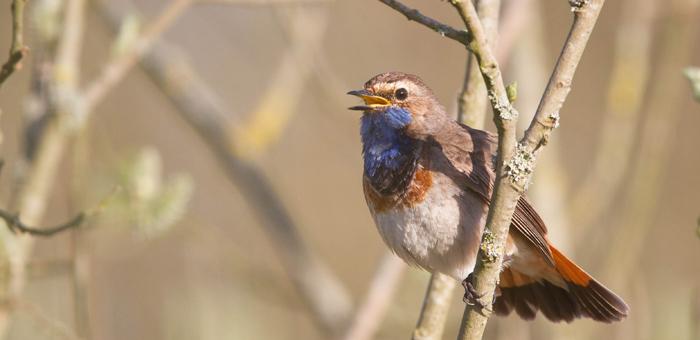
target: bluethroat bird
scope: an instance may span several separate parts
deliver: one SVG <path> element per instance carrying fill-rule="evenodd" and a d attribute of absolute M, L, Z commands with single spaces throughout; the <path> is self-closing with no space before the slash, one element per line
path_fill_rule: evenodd
<path fill-rule="evenodd" d="M 361 119 L 361 135 L 364 166 L 363 184 L 366 201 L 379 233 L 390 249 L 407 263 L 429 271 L 442 273 L 464 282 L 466 301 L 476 302 L 478 297 L 470 282 L 488 210 L 495 177 L 495 155 L 497 147 L 497 136 L 489 132 L 475 129 L 452 120 L 429 88 L 417 76 L 396 72 L 379 74 L 366 82 L 363 89 L 347 93 L 360 97 L 365 104 L 349 108 L 363 112 Z M 492 308 L 499 315 L 507 315 L 514 310 L 522 319 L 533 320 L 538 310 L 549 320 L 570 322 L 576 318 L 585 317 L 604 322 L 618 321 L 627 316 L 628 307 L 624 301 L 589 275 L 554 247 L 548 239 L 546 225 L 525 197 L 520 197 L 513 216 L 505 251 L 505 259 Z"/>

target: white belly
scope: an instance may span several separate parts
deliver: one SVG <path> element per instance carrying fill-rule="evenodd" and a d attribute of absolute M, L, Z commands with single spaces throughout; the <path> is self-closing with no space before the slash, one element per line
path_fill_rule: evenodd
<path fill-rule="evenodd" d="M 486 209 L 483 201 L 472 195 L 464 195 L 456 185 L 452 184 L 450 179 L 440 173 L 433 173 L 433 185 L 427 190 L 424 200 L 411 206 L 399 205 L 393 208 L 375 212 L 370 203 L 374 219 L 380 234 L 390 249 L 409 264 L 416 265 L 432 272 L 437 271 L 462 281 L 473 269 L 480 239 L 486 217 Z"/>

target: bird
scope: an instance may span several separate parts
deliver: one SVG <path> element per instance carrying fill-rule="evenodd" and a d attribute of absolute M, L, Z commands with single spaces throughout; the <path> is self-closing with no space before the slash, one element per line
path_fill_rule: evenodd
<path fill-rule="evenodd" d="M 435 273 L 442 273 L 462 282 L 465 287 L 465 302 L 478 303 L 472 283 L 474 269 L 494 185 L 497 136 L 493 133 L 469 127 L 452 119 L 428 86 L 417 76 L 400 72 L 387 72 L 375 76 L 366 82 L 363 89 L 347 92 L 362 99 L 364 103 L 348 109 L 362 111 L 360 130 L 363 164 L 363 189 L 366 202 L 379 234 L 390 250 L 410 265 Z M 505 316 L 514 311 L 522 319 L 533 320 L 540 311 L 548 320 L 571 322 L 575 319 L 586 318 L 608 323 L 622 320 L 628 315 L 629 307 L 621 298 L 592 277 L 551 244 L 547 236 L 547 226 L 524 195 L 517 202 L 508 233 L 503 264 L 491 308 L 498 315 Z"/>

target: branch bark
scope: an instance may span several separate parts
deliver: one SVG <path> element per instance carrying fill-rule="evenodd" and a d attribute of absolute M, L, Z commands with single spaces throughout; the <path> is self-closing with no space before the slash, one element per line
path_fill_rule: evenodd
<path fill-rule="evenodd" d="M 535 164 L 535 152 L 547 142 L 554 128 L 558 126 L 559 112 L 570 90 L 574 74 L 605 0 L 592 0 L 581 3 L 577 2 L 574 6 L 574 20 L 568 36 L 534 118 L 518 146 L 514 156 L 501 154 L 507 146 L 502 135 L 515 133 L 513 125 L 499 124 L 499 120 L 496 116 L 496 124 L 499 130 L 499 151 L 496 186 L 492 198 L 486 225 L 474 272 L 476 290 L 484 295 L 488 302 L 492 301 L 502 262 L 503 247 L 515 206 L 522 192 L 518 186 L 506 185 L 504 177 L 509 177 L 510 183 L 527 184 Z M 467 305 L 460 334 L 460 339 L 482 339 L 488 315 L 474 306 Z M 495 261 L 487 261 L 493 257 L 488 254 L 489 247 L 488 240 L 494 238 L 498 255 Z M 471 27 L 478 27 L 478 21 L 474 19 L 474 26 L 469 26 L 476 37 L 479 32 Z M 481 48 L 487 51 L 485 58 L 489 58 L 488 48 Z M 524 181 L 517 180 L 520 175 L 524 175 Z M 469 10 L 468 14 L 474 18 L 473 10 Z M 475 52 L 478 59 L 480 53 Z M 524 169 L 524 174 L 518 172 Z M 509 164 L 504 164 L 506 159 Z M 482 42 L 479 46 L 485 46 Z"/>
<path fill-rule="evenodd" d="M 440 340 L 442 337 L 449 310 L 452 300 L 453 292 L 457 284 L 453 278 L 439 273 L 434 273 L 431 277 L 423 303 L 418 322 L 412 336 L 412 340 Z"/>
<path fill-rule="evenodd" d="M 417 324 L 413 334 L 413 340 L 437 340 L 442 338 L 451 302 L 450 298 L 456 286 L 456 282 L 451 278 L 435 272 L 431 276 Z M 478 70 L 478 65 L 473 55 L 469 53 L 466 59 L 465 77 L 463 87 L 458 99 L 458 105 L 457 120 L 465 123 L 475 128 L 483 129 L 485 121 L 487 102 L 486 88 L 481 74 Z M 486 32 L 489 43 L 492 48 L 496 45 L 501 0 L 478 0 L 477 5 L 477 11 L 482 21 L 487 23 Z"/>
<path fill-rule="evenodd" d="M 485 123 L 486 111 L 488 104 L 486 89 L 482 77 L 480 73 L 478 64 L 474 55 L 470 54 L 467 58 L 467 63 L 465 77 L 463 87 L 458 99 L 458 111 L 457 120 L 474 128 L 483 129 Z M 498 38 L 499 18 L 501 4 L 501 0 L 480 0 L 476 2 L 477 12 L 484 27 L 487 41 L 492 50 L 496 48 Z"/>
<path fill-rule="evenodd" d="M 458 30 L 448 25 L 442 23 L 434 19 L 424 15 L 417 10 L 409 7 L 398 1 L 394 0 L 378 0 L 381 2 L 401 13 L 410 21 L 414 21 L 427 27 L 445 37 L 449 38 L 461 43 L 466 46 L 470 41 L 470 36 L 468 32 L 463 30 Z"/>
<path fill-rule="evenodd" d="M 11 5 L 12 21 L 12 41 L 8 59 L 0 70 L 0 87 L 14 71 L 21 67 L 21 62 L 28 52 L 29 48 L 25 46 L 23 41 L 24 11 L 25 5 L 27 0 L 13 0 Z"/>
<path fill-rule="evenodd" d="M 113 87 L 117 85 L 132 68 L 138 63 L 140 59 L 163 33 L 174 24 L 175 21 L 192 5 L 194 0 L 173 0 L 144 31 L 137 40 L 131 43 L 130 47 L 117 58 L 113 60 L 105 66 L 97 78 L 91 82 L 82 92 L 83 99 L 82 104 L 84 112 L 90 112 Z"/>
<path fill-rule="evenodd" d="M 0 218 L 4 220 L 8 228 L 13 232 L 25 233 L 31 235 L 48 237 L 63 231 L 80 226 L 86 217 L 84 213 L 80 213 L 70 220 L 62 224 L 51 227 L 31 227 L 22 222 L 17 214 L 12 214 L 4 210 L 0 210 Z"/>
<path fill-rule="evenodd" d="M 372 339 L 384 318 L 387 311 L 394 300 L 395 293 L 406 270 L 406 266 L 397 256 L 392 253 L 387 251 L 382 258 L 371 283 L 365 298 L 356 311 L 355 317 L 343 338 L 345 340 L 367 340 Z"/>

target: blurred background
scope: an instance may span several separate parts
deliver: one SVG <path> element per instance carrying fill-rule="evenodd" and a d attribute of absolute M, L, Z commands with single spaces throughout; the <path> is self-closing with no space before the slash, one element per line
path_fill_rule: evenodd
<path fill-rule="evenodd" d="M 24 38 L 30 52 L 0 90 L 3 171 L 0 178 L 0 209 L 17 214 L 28 226 L 55 226 L 82 212 L 88 217 L 80 226 L 46 238 L 0 230 L 0 337 L 11 339 L 391 339 L 410 337 L 417 322 L 430 274 L 404 266 L 387 253 L 367 210 L 361 188 L 362 169 L 357 112 L 345 110 L 357 100 L 344 95 L 378 73 L 396 70 L 420 75 L 455 116 L 468 56 L 464 47 L 411 21 L 377 1 L 283 0 L 142 0 L 136 1 L 30 0 L 24 8 Z M 700 105 L 689 80 L 700 65 L 700 2 L 696 0 L 608 0 L 587 48 L 561 115 L 561 125 L 542 154 L 529 195 L 548 224 L 552 239 L 584 268 L 622 296 L 631 305 L 631 315 L 622 323 L 607 326 L 583 319 L 570 324 L 552 324 L 540 317 L 528 324 L 514 316 L 490 319 L 486 339 L 700 339 L 700 132 Z M 567 1 L 502 0 L 497 52 L 507 83 L 518 82 L 522 127 L 530 121 L 573 18 Z M 446 1 L 408 1 L 404 3 L 456 28 L 464 27 L 454 9 Z M 443 338 L 455 338 L 463 308 L 461 288 L 446 291 L 451 304 Z M 11 0 L 3 0 L 0 12 L 0 49 L 11 46 Z M 486 129 L 495 131 L 488 110 Z"/>

